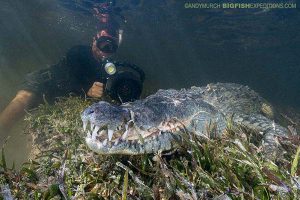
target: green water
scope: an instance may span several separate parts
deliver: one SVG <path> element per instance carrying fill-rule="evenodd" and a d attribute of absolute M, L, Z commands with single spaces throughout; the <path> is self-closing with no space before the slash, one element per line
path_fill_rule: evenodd
<path fill-rule="evenodd" d="M 88 44 L 94 32 L 91 23 L 93 22 L 90 18 L 83 15 L 71 12 L 62 7 L 55 1 L 38 0 L 26 1 L 11 1 L 1 0 L 0 3 L 0 68 L 0 111 L 4 108 L 15 95 L 24 79 L 25 74 L 34 70 L 40 69 L 52 64 L 58 62 L 68 49 L 75 44 Z M 17 124 L 11 131 L 5 134 L 10 136 L 5 149 L 7 156 L 8 162 L 16 161 L 17 165 L 26 160 L 27 155 L 29 151 L 29 137 L 22 134 L 22 124 Z M 0 143 L 2 147 L 3 139 Z"/>
<path fill-rule="evenodd" d="M 299 9 L 283 10 L 214 10 L 184 9 L 184 1 L 167 0 L 163 1 L 140 1 L 124 0 L 121 4 L 131 8 L 123 12 L 128 22 L 123 26 L 124 32 L 124 40 L 116 56 L 117 60 L 126 60 L 141 66 L 146 74 L 145 93 L 149 94 L 160 88 L 179 88 L 206 84 L 210 82 L 235 82 L 249 85 L 274 104 L 286 106 L 300 107 L 300 18 Z M 63 5 L 66 1 L 52 0 L 13 0 L 0 0 L 0 109 L 2 110 L 14 96 L 23 80 L 25 74 L 31 71 L 43 68 L 59 61 L 70 47 L 80 44 L 89 45 L 95 31 L 95 20 L 91 15 Z M 12 136 L 7 144 L 6 149 L 10 162 L 14 160 L 20 163 L 26 159 L 28 142 L 26 136 L 20 136 L 22 131 L 19 124 L 12 132 L 7 134 Z M 73 1 L 79 3 L 83 1 Z"/>

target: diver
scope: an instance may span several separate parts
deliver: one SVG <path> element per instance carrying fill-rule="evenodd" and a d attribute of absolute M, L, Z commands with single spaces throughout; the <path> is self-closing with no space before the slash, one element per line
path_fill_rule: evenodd
<path fill-rule="evenodd" d="M 41 70 L 26 75 L 24 84 L 23 84 L 13 100 L 9 104 L 0 115 L 0 130 L 9 130 L 15 122 L 25 114 L 25 110 L 36 106 L 43 98 L 48 100 L 57 97 L 66 95 L 72 93 L 79 95 L 85 95 L 94 98 L 101 98 L 105 91 L 112 100 L 122 103 L 139 99 L 142 91 L 143 82 L 145 77 L 144 73 L 138 66 L 127 63 L 116 62 L 111 60 L 111 56 L 116 52 L 121 42 L 122 32 L 116 19 L 112 2 L 98 4 L 94 9 L 96 18 L 100 21 L 97 34 L 93 39 L 91 46 L 76 46 L 70 49 L 65 57 L 57 64 Z"/>

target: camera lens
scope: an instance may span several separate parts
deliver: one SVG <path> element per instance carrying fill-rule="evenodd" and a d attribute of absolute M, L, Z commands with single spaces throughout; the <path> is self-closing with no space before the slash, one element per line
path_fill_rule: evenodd
<path fill-rule="evenodd" d="M 115 100 L 119 100 L 122 104 L 123 103 L 136 100 L 140 97 L 142 90 L 142 85 L 141 81 L 138 80 L 133 77 L 129 74 L 123 74 L 111 79 L 108 79 L 108 81 L 106 84 L 106 90 L 111 97 L 111 98 Z"/>
<path fill-rule="evenodd" d="M 116 52 L 118 47 L 117 43 L 113 40 L 114 39 L 106 36 L 102 36 L 98 39 L 97 40 L 97 48 L 99 48 L 102 52 L 107 53 L 114 53 Z"/>
<path fill-rule="evenodd" d="M 112 62 L 108 60 L 107 61 L 104 65 L 104 67 L 106 71 L 107 76 L 105 80 L 105 90 L 107 94 L 111 97 L 111 99 L 118 101 L 122 103 L 133 101 L 139 99 L 141 95 L 143 87 L 143 83 L 145 78 L 145 76 L 142 70 L 136 66 L 126 63 Z M 112 71 L 108 68 L 113 64 L 115 66 L 115 70 L 114 73 L 108 73 L 108 72 Z"/>
<path fill-rule="evenodd" d="M 139 82 L 131 79 L 125 79 L 123 80 L 119 80 L 115 87 L 117 97 L 121 99 L 122 102 L 125 102 L 137 100 L 140 96 L 141 92 L 141 86 Z"/>

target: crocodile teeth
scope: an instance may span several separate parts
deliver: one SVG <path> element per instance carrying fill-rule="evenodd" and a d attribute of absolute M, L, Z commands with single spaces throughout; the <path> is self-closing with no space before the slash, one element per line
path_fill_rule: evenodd
<path fill-rule="evenodd" d="M 105 139 L 102 144 L 104 145 L 102 146 L 106 146 L 108 141 L 109 140 Z"/>
<path fill-rule="evenodd" d="M 87 137 L 90 138 L 92 137 L 91 132 L 89 130 L 87 133 Z"/>
<path fill-rule="evenodd" d="M 83 130 L 85 131 L 86 130 L 87 122 L 83 122 Z"/>
<path fill-rule="evenodd" d="M 122 139 L 125 140 L 126 139 L 128 134 L 128 130 L 126 130 L 122 136 Z"/>
<path fill-rule="evenodd" d="M 93 130 L 95 126 L 91 121 L 90 126 L 90 130 Z"/>
<path fill-rule="evenodd" d="M 114 145 L 117 145 L 119 143 L 120 139 L 119 138 L 115 141 Z"/>
<path fill-rule="evenodd" d="M 130 109 L 130 114 L 131 120 L 129 120 L 134 122 L 135 121 L 134 118 L 135 115 L 133 111 L 131 110 Z"/>
<path fill-rule="evenodd" d="M 97 143 L 97 148 L 99 148 L 99 149 L 103 147 L 102 143 L 100 142 Z"/>
<path fill-rule="evenodd" d="M 93 131 L 92 135 L 92 139 L 95 140 L 97 135 L 97 132 Z"/>
<path fill-rule="evenodd" d="M 84 121 L 83 123 L 83 127 L 84 131 L 85 131 L 87 127 L 88 121 Z"/>
<path fill-rule="evenodd" d="M 103 130 L 101 131 L 100 131 L 98 135 L 99 137 L 105 134 L 107 134 L 107 130 Z"/>
<path fill-rule="evenodd" d="M 96 135 L 100 128 L 99 126 L 95 126 L 95 127 L 93 131 L 93 136 L 95 134 Z"/>
<path fill-rule="evenodd" d="M 108 139 L 110 142 L 113 136 L 113 130 L 109 129 L 108 132 Z"/>

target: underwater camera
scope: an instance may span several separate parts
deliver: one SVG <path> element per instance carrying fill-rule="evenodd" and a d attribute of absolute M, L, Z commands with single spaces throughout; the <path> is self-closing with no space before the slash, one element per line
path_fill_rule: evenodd
<path fill-rule="evenodd" d="M 107 60 L 103 65 L 106 75 L 104 82 L 106 86 L 105 87 L 105 92 L 114 100 L 116 100 L 122 103 L 133 101 L 139 99 L 142 92 L 144 79 L 145 79 L 145 74 L 138 66 L 127 63 L 113 62 Z"/>

